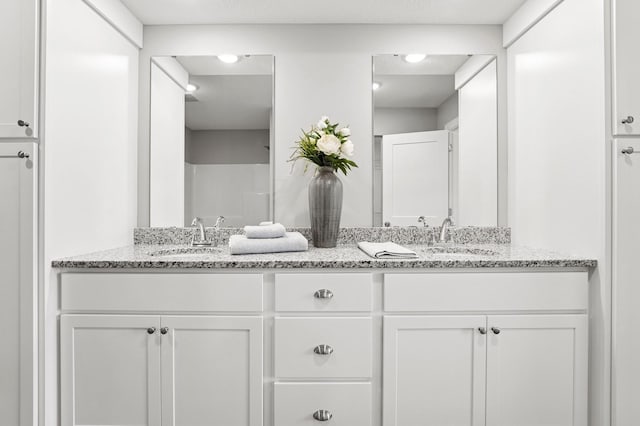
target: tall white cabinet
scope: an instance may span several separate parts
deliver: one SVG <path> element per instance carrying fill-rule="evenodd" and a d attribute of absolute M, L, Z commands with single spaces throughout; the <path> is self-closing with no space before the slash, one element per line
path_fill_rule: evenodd
<path fill-rule="evenodd" d="M 640 3 L 636 0 L 612 0 L 612 14 L 613 22 L 612 26 L 613 54 L 612 62 L 613 66 L 613 129 L 614 135 L 640 135 L 640 53 L 638 49 L 638 40 L 640 36 L 640 28 L 637 24 L 640 20 Z"/>
<path fill-rule="evenodd" d="M 640 226 L 638 222 L 640 217 L 640 139 L 620 139 L 615 142 L 614 163 L 613 238 L 612 335 L 612 426 L 623 426 L 640 423 L 640 405 L 637 400 L 640 393 L 640 365 L 638 361 L 640 350 L 640 332 L 638 328 L 640 324 L 640 272 L 638 268 L 640 253 Z M 630 149 L 634 150 L 632 154 L 626 154 L 621 151 Z"/>
<path fill-rule="evenodd" d="M 32 426 L 37 419 L 34 415 L 36 388 L 35 370 L 37 362 L 34 352 L 36 347 L 36 288 L 35 284 L 36 272 L 36 223 L 35 210 L 36 206 L 37 158 L 36 144 L 30 143 L 0 143 L 0 218 L 0 324 L 2 324 L 2 348 L 0 352 L 0 414 L 2 424 L 21 426 Z"/>
<path fill-rule="evenodd" d="M 39 0 L 3 0 L 0 4 L 0 77 L 0 138 L 14 138 L 37 137 L 37 120 L 38 56 Z"/>

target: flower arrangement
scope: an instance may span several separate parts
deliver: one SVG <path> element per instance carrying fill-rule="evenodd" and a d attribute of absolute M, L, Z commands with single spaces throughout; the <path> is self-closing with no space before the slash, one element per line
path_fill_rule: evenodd
<path fill-rule="evenodd" d="M 303 134 L 297 142 L 290 160 L 294 162 L 300 159 L 304 159 L 320 167 L 330 167 L 335 171 L 340 170 L 346 175 L 349 170 L 354 167 L 358 167 L 355 162 L 346 157 L 353 157 L 354 149 L 353 142 L 348 138 L 351 134 L 349 127 L 338 128 L 339 124 L 337 123 L 332 124 L 327 116 L 323 116 L 315 126 L 312 126 L 311 130 L 307 131 L 302 130 Z"/>

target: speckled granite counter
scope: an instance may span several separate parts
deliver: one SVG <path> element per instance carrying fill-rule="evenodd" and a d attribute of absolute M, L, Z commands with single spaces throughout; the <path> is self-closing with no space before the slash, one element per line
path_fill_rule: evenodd
<path fill-rule="evenodd" d="M 362 269 L 388 268 L 392 269 L 451 268 L 585 268 L 597 266 L 596 260 L 504 244 L 464 245 L 470 252 L 477 248 L 476 253 L 435 253 L 426 245 L 405 245 L 417 252 L 419 257 L 411 260 L 379 259 L 371 258 L 357 248 L 355 244 L 344 244 L 332 249 L 320 249 L 312 247 L 306 252 L 252 255 L 230 255 L 228 247 L 222 246 L 199 253 L 179 253 L 186 246 L 166 245 L 138 245 L 56 260 L 51 265 L 56 268 L 139 269 L 235 269 L 258 268 L 262 269 L 305 268 L 329 268 Z"/>

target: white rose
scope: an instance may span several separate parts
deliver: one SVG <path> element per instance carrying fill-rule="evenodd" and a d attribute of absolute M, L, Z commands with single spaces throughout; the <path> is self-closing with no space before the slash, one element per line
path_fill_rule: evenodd
<path fill-rule="evenodd" d="M 317 127 L 320 129 L 324 129 L 328 126 L 329 122 L 329 117 L 327 116 L 322 116 L 317 124 Z"/>
<path fill-rule="evenodd" d="M 354 146 L 352 141 L 350 140 L 346 140 L 341 146 L 341 152 L 345 155 L 350 157 L 353 156 L 354 150 Z"/>
<path fill-rule="evenodd" d="M 322 135 L 320 139 L 318 139 L 317 144 L 318 149 L 324 153 L 324 154 L 329 155 L 336 154 L 340 152 L 341 146 L 340 140 L 334 135 L 328 135 L 324 134 L 326 135 Z"/>
<path fill-rule="evenodd" d="M 347 137 L 351 135 L 350 129 L 346 127 L 339 130 L 339 134 L 342 136 Z"/>

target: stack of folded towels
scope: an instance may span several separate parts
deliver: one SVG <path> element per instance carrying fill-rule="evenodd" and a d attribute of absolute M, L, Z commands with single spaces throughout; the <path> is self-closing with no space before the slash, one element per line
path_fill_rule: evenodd
<path fill-rule="evenodd" d="M 287 232 L 284 226 L 279 223 L 273 224 L 269 222 L 264 222 L 257 226 L 244 226 L 245 235 L 234 235 L 230 237 L 229 242 L 230 254 L 255 254 L 304 251 L 308 250 L 308 242 L 306 238 L 298 232 Z"/>

